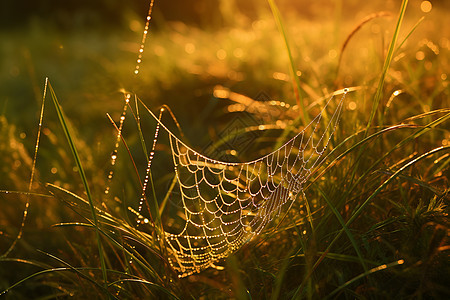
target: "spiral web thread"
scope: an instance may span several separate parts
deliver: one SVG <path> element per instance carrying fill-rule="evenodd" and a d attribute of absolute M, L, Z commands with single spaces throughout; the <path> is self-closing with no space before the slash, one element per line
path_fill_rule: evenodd
<path fill-rule="evenodd" d="M 215 263 L 228 256 L 261 232 L 275 217 L 290 207 L 317 165 L 321 163 L 321 159 L 332 136 L 337 127 L 347 89 L 345 89 L 335 110 L 327 123 L 323 117 L 325 109 L 334 97 L 331 97 L 323 110 L 300 132 L 278 149 L 256 160 L 242 163 L 233 163 L 215 160 L 198 153 L 180 140 L 152 113 L 159 126 L 168 132 L 176 179 L 183 208 L 185 224 L 180 233 L 165 232 L 164 237 L 169 254 L 168 260 L 174 269 L 179 273 L 179 277 L 185 277 L 211 267 L 216 267 Z"/>

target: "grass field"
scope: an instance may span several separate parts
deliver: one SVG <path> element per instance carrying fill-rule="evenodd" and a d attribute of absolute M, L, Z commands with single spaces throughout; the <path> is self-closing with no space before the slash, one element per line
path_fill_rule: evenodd
<path fill-rule="evenodd" d="M 207 8 L 192 7 L 177 18 L 167 18 L 156 0 L 138 77 L 134 74 L 146 13 L 123 9 L 127 26 L 86 26 L 80 13 L 74 23 L 59 28 L 50 15 L 46 18 L 32 18 L 22 26 L 0 30 L 0 177 L 0 295 L 7 299 L 52 298 L 187 299 L 387 299 L 444 299 L 450 297 L 449 223 L 450 137 L 450 28 L 446 27 L 450 6 L 444 1 L 378 1 L 363 3 L 356 1 L 278 1 L 258 2 L 218 1 L 213 17 Z M 181 231 L 184 207 L 176 184 L 169 136 L 163 127 L 155 144 L 156 121 L 145 107 L 155 113 L 166 104 L 162 122 L 190 148 L 220 161 L 249 162 L 275 150 L 298 133 L 326 106 L 321 122 L 329 122 L 345 87 L 348 91 L 334 135 L 323 133 L 330 140 L 323 163 L 315 167 L 290 207 L 285 207 L 259 234 L 208 269 L 180 278 L 169 262 L 168 245 L 159 238 L 163 231 Z M 150 155 L 151 171 L 144 199 L 141 195 Z M 193 23 L 189 16 L 199 14 L 205 17 Z M 125 96 L 131 97 L 124 115 Z M 338 90 L 326 108 L 327 100 Z"/>

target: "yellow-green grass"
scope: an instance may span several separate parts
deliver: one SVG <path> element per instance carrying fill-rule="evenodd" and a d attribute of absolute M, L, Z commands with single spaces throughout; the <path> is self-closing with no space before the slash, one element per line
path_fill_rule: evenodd
<path fill-rule="evenodd" d="M 437 3 L 428 15 L 420 11 L 421 1 L 409 1 L 402 25 L 398 25 L 400 3 L 386 7 L 390 15 L 381 14 L 362 24 L 365 17 L 382 9 L 376 5 L 359 8 L 335 1 L 336 8 L 334 16 L 319 14 L 312 17 L 293 15 L 282 4 L 278 7 L 285 32 L 281 35 L 267 2 L 261 5 L 257 20 L 250 20 L 238 13 L 229 16 L 224 8 L 224 19 L 234 19 L 218 31 L 205 30 L 179 23 L 168 23 L 150 34 L 139 78 L 134 79 L 132 75 L 140 31 L 74 33 L 66 36 L 52 28 L 2 34 L 7 42 L 2 46 L 3 79 L 0 125 L 0 204 L 0 254 L 5 253 L 19 233 L 25 203 L 29 200 L 30 206 L 22 237 L 12 251 L 0 258 L 0 291 L 7 291 L 6 297 L 25 299 L 27 295 L 120 298 L 142 297 L 217 298 L 325 298 L 445 297 L 449 293 L 445 278 L 449 276 L 448 235 L 450 108 L 448 80 L 450 49 L 448 29 L 443 25 L 447 11 Z M 289 211 L 263 233 L 224 262 L 225 271 L 211 269 L 180 280 L 167 263 L 164 246 L 156 241 L 155 228 L 152 224 L 136 227 L 135 216 L 127 207 L 137 208 L 147 162 L 145 155 L 151 147 L 156 124 L 142 106 L 132 104 L 127 115 L 113 180 L 109 184 L 106 178 L 117 132 L 106 116 L 107 112 L 118 122 L 123 107 L 123 92 L 134 92 L 154 112 L 161 104 L 169 104 L 181 126 L 184 140 L 200 152 L 208 145 L 236 114 L 225 112 L 231 101 L 214 97 L 214 87 L 219 84 L 235 92 L 255 98 L 261 93 L 294 106 L 297 102 L 293 90 L 291 66 L 301 72 L 297 81 L 310 119 L 318 110 L 309 105 L 322 98 L 319 108 L 331 92 L 344 87 L 355 88 L 347 96 L 343 114 L 324 163 L 313 175 L 306 189 Z M 163 136 L 152 166 L 154 196 L 161 207 L 163 227 L 177 213 L 176 199 L 165 197 L 173 178 L 169 150 Z M 270 130 L 257 141 L 251 151 L 240 153 L 242 161 L 267 153 L 288 136 L 300 130 L 304 117 L 298 109 L 298 117 L 281 119 L 287 126 L 279 130 Z M 49 78 L 55 93 L 47 91 L 42 132 L 33 187 L 28 191 L 45 76 Z M 155 208 L 143 212 L 146 218 L 157 220 Z M 168 127 L 179 133 L 176 123 L 165 117 Z M 390 53 L 389 44 L 398 28 L 398 38 Z M 284 38 L 288 38 L 292 60 L 287 55 Z M 102 193 L 108 184 L 112 187 L 109 197 Z M 342 52 L 344 41 L 352 33 L 351 37 Z M 263 116 L 253 115 L 255 120 L 264 120 Z M 386 58 L 393 58 L 387 67 Z"/>

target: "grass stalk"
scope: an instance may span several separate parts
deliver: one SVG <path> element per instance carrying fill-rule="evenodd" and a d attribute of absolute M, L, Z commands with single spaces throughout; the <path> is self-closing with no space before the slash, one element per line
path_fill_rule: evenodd
<path fill-rule="evenodd" d="M 407 8 L 408 0 L 402 0 L 400 11 L 396 26 L 394 32 L 382 70 L 381 74 L 375 94 L 372 109 L 366 126 L 366 130 L 363 137 L 367 137 L 368 133 L 373 121 L 375 115 L 378 109 L 380 101 L 383 96 L 383 90 L 385 81 L 395 50 L 396 41 L 397 41 L 402 22 Z"/>
<path fill-rule="evenodd" d="M 55 93 L 49 81 L 48 84 L 52 99 L 61 125 L 65 135 L 70 148 L 81 178 L 88 200 L 90 208 L 93 221 L 95 228 L 97 243 L 99 254 L 100 262 L 104 284 L 106 288 L 108 283 L 106 266 L 103 248 L 100 235 L 98 221 L 95 207 L 90 189 L 86 175 L 83 166 L 73 139 L 67 123 L 62 109 L 59 103 Z"/>
<path fill-rule="evenodd" d="M 368 270 L 366 263 L 363 258 L 363 257 L 354 237 L 351 233 L 346 225 L 344 220 L 339 212 L 324 192 L 319 188 L 318 190 L 322 197 L 326 202 L 328 206 L 332 211 L 344 230 L 350 241 L 358 257 L 359 261 L 363 267 L 364 271 L 367 272 Z"/>
<path fill-rule="evenodd" d="M 19 232 L 14 240 L 10 246 L 5 253 L 0 256 L 0 257 L 4 257 L 8 256 L 15 247 L 17 243 L 22 237 L 23 231 L 27 217 L 30 204 L 29 196 L 33 194 L 31 193 L 33 185 L 36 169 L 36 164 L 38 153 L 42 128 L 43 119 L 44 115 L 45 101 L 47 93 L 48 81 L 48 77 L 45 80 L 40 114 L 38 128 L 37 136 L 35 145 L 33 161 L 32 162 L 31 173 L 29 182 L 28 187 L 27 199 L 23 213 L 21 224 L 19 230 Z"/>
<path fill-rule="evenodd" d="M 298 106 L 301 112 L 301 117 L 304 125 L 309 123 L 309 117 L 301 95 L 301 88 L 300 81 L 297 75 L 296 66 L 291 50 L 287 33 L 285 29 L 283 20 L 281 15 L 276 4 L 275 4 L 274 0 L 268 0 L 270 7 L 280 33 L 281 33 L 288 56 L 289 60 L 290 72 L 292 77 L 294 93 L 296 100 Z"/>
<path fill-rule="evenodd" d="M 392 267 L 400 265 L 401 265 L 405 262 L 403 260 L 399 260 L 388 264 L 384 264 L 377 267 L 371 269 L 351 279 L 340 286 L 328 295 L 325 299 L 329 299 L 334 297 L 335 295 L 336 294 L 346 287 L 355 282 L 369 275 L 386 269 Z"/>

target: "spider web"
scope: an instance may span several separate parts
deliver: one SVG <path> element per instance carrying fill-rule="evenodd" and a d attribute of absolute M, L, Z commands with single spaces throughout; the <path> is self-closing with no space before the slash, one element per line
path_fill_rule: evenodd
<path fill-rule="evenodd" d="M 301 131 L 276 150 L 258 159 L 249 162 L 239 163 L 225 162 L 206 157 L 189 147 L 169 130 L 154 114 L 150 112 L 158 122 L 157 131 L 161 127 L 168 132 L 176 180 L 183 209 L 182 219 L 186 222 L 179 233 L 163 232 L 169 255 L 168 260 L 173 268 L 183 277 L 200 272 L 210 267 L 216 267 L 215 263 L 225 258 L 261 232 L 274 218 L 291 206 L 314 170 L 323 161 L 322 157 L 338 124 L 345 96 L 348 90 L 344 89 L 343 93 L 333 113 L 327 120 L 323 117 L 326 108 L 334 97 L 332 96 L 321 112 Z"/>

